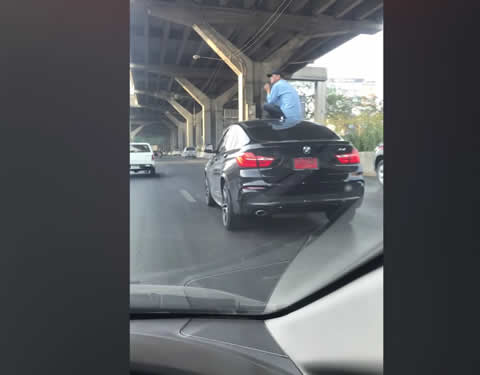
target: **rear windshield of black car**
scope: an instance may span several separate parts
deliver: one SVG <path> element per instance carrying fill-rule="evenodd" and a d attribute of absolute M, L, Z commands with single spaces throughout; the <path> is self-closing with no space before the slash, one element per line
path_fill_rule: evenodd
<path fill-rule="evenodd" d="M 252 140 L 259 142 L 281 141 L 296 140 L 339 140 L 340 138 L 332 131 L 323 125 L 307 122 L 301 122 L 296 125 L 282 129 L 281 128 L 267 125 L 253 125 L 249 126 L 245 129 Z"/>

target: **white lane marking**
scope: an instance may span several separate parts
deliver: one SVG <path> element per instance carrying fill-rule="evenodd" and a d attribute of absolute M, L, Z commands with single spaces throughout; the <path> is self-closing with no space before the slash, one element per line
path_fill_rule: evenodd
<path fill-rule="evenodd" d="M 196 201 L 189 192 L 183 189 L 181 189 L 180 192 L 186 200 L 192 203 L 196 202 Z"/>

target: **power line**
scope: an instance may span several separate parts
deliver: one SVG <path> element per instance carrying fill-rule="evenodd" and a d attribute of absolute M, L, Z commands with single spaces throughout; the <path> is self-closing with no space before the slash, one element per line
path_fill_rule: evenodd
<path fill-rule="evenodd" d="M 242 52 L 248 47 L 247 45 L 251 44 L 255 39 L 263 30 L 267 25 L 276 15 L 278 13 L 280 9 L 288 0 L 283 0 L 282 2 L 272 14 L 256 32 L 253 36 L 249 38 L 245 44 L 241 47 L 239 52 L 238 53 Z"/>
<path fill-rule="evenodd" d="M 233 57 L 239 56 L 239 55 L 252 47 L 259 42 L 260 38 L 267 33 L 280 18 L 288 8 L 294 0 L 283 0 L 282 2 L 272 14 L 265 22 L 256 32 L 237 52 L 233 54 Z M 207 91 L 211 83 L 218 73 L 222 62 L 217 63 L 217 66 L 215 70 L 211 75 L 207 81 L 205 86 Z M 288 2 L 288 3 L 284 8 L 283 6 Z M 271 21 L 270 25 L 268 23 Z"/>
<path fill-rule="evenodd" d="M 263 37 L 273 26 L 280 18 L 288 8 L 294 0 L 284 0 L 279 6 L 276 10 L 269 18 L 265 23 L 247 43 L 245 43 L 237 54 L 234 54 L 234 56 L 238 56 L 241 53 L 251 48 L 256 44 L 257 44 L 261 37 Z M 281 10 L 279 9 L 287 2 L 285 1 L 289 1 L 287 5 Z M 273 18 L 271 17 L 275 17 L 270 24 L 267 27 L 267 23 Z"/>
<path fill-rule="evenodd" d="M 206 84 L 205 85 L 205 90 L 208 90 L 211 84 L 216 77 L 220 69 L 220 67 L 223 62 L 224 61 L 218 61 L 216 67 L 214 71 L 210 76 Z"/>

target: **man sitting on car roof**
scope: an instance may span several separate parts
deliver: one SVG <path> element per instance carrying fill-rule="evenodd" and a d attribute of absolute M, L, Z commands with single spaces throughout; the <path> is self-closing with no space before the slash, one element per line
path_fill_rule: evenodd
<path fill-rule="evenodd" d="M 300 99 L 297 92 L 293 86 L 283 79 L 279 71 L 274 71 L 267 75 L 270 79 L 270 83 L 265 83 L 264 88 L 267 93 L 267 101 L 263 108 L 268 114 L 270 118 L 294 120 L 302 120 Z"/>

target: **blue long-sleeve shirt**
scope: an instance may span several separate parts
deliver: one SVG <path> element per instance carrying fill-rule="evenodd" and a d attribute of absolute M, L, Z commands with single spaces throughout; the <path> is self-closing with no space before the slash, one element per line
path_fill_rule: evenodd
<path fill-rule="evenodd" d="M 297 120 L 301 120 L 301 109 L 300 100 L 297 92 L 294 87 L 290 85 L 287 81 L 281 79 L 272 86 L 270 94 L 267 95 L 267 103 L 279 106 L 282 111 L 287 119 Z"/>

